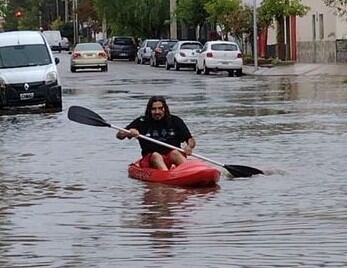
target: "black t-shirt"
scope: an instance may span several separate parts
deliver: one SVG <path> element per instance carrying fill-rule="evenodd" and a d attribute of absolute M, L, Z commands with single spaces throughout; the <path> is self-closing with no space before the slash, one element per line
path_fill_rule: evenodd
<path fill-rule="evenodd" d="M 146 119 L 144 116 L 139 117 L 129 124 L 125 129 L 135 128 L 143 135 L 180 148 L 181 143 L 188 140 L 192 136 L 188 128 L 182 119 L 174 115 L 170 115 L 169 119 L 159 120 Z M 141 154 L 144 156 L 149 153 L 156 152 L 163 154 L 165 154 L 172 150 L 172 149 L 163 146 L 143 139 L 138 139 L 142 150 Z"/>

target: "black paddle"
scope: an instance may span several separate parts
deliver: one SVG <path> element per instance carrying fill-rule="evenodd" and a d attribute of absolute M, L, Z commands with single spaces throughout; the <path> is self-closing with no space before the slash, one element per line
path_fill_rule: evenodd
<path fill-rule="evenodd" d="M 129 130 L 125 129 L 112 125 L 108 123 L 100 116 L 94 112 L 86 108 L 79 106 L 71 106 L 68 111 L 68 118 L 73 121 L 83 124 L 101 127 L 108 127 L 130 133 Z M 254 168 L 246 166 L 238 165 L 226 165 L 197 154 L 193 153 L 192 156 L 212 163 L 222 167 L 229 171 L 233 177 L 249 177 L 253 175 L 260 174 L 265 174 L 261 170 Z M 171 145 L 148 137 L 143 135 L 139 135 L 139 138 L 161 145 L 166 147 L 184 152 L 183 148 L 179 148 Z"/>

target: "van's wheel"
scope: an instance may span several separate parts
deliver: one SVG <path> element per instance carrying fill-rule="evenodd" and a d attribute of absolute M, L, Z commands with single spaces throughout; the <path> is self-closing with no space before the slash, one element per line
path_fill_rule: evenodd
<path fill-rule="evenodd" d="M 228 72 L 228 76 L 231 77 L 235 76 L 234 75 L 234 70 L 229 70 Z"/>
<path fill-rule="evenodd" d="M 169 61 L 166 61 L 165 68 L 166 70 L 170 70 L 170 66 L 168 62 Z"/>
<path fill-rule="evenodd" d="M 75 67 L 72 67 L 70 68 L 71 72 L 74 72 L 72 73 L 76 72 L 76 68 Z"/>
<path fill-rule="evenodd" d="M 48 93 L 47 93 L 45 106 L 46 108 L 50 108 L 61 109 L 62 107 L 62 91 L 61 87 L 58 87 L 53 90 L 54 89 L 49 89 Z"/>
<path fill-rule="evenodd" d="M 108 70 L 108 66 L 104 66 L 102 67 L 101 68 L 102 73 L 103 72 L 107 72 Z"/>
<path fill-rule="evenodd" d="M 236 76 L 238 77 L 242 76 L 242 69 L 237 69 L 236 72 Z"/>

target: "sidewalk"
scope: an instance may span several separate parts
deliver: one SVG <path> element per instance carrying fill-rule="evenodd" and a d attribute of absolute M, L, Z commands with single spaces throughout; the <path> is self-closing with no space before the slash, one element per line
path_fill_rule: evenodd
<path fill-rule="evenodd" d="M 243 65 L 243 73 L 247 75 L 281 76 L 316 76 L 320 75 L 339 76 L 347 76 L 347 64 L 324 64 L 316 63 L 318 64 L 311 63 L 305 64 L 307 63 L 297 63 L 290 65 L 282 65 L 270 67 L 258 67 L 258 70 L 255 71 L 254 66 L 248 65 Z"/>

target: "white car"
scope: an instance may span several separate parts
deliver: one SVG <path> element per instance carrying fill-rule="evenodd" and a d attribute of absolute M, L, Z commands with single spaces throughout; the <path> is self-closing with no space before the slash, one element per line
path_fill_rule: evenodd
<path fill-rule="evenodd" d="M 159 39 L 147 39 L 143 41 L 138 49 L 136 57 L 136 63 L 139 64 L 145 64 L 145 63 L 150 61 L 152 51 L 156 46 L 159 41 Z"/>
<path fill-rule="evenodd" d="M 175 67 L 173 68 L 178 71 L 181 67 L 190 67 L 195 68 L 197 60 L 198 53 L 197 51 L 202 49 L 202 44 L 198 41 L 180 41 L 176 43 L 176 44 L 168 53 L 166 57 L 166 68 L 168 71 L 171 67 Z"/>
<path fill-rule="evenodd" d="M 243 65 L 242 54 L 240 50 L 238 45 L 234 42 L 224 41 L 207 41 L 200 52 L 197 59 L 196 68 L 196 73 L 199 74 L 202 72 L 207 75 L 211 71 L 228 71 L 229 76 L 233 76 L 235 71 L 236 76 L 242 76 L 242 69 Z"/>

